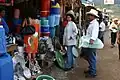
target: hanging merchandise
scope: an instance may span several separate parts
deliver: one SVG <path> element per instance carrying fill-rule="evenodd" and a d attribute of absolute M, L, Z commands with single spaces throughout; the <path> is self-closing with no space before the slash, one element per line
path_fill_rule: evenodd
<path fill-rule="evenodd" d="M 43 17 L 48 17 L 50 13 L 50 0 L 40 0 L 40 9 L 41 7 L 40 12 L 40 16 Z"/>
<path fill-rule="evenodd" d="M 24 27 L 22 28 L 21 33 L 23 35 L 31 35 L 35 33 L 35 27 L 32 25 L 28 24 L 29 22 L 29 21 L 28 19 Z"/>

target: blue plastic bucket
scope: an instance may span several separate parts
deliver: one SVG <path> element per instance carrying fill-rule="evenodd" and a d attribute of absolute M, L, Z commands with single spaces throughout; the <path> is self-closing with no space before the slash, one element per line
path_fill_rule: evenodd
<path fill-rule="evenodd" d="M 55 37 L 55 27 L 50 27 L 49 31 L 50 29 L 50 36 L 51 38 Z"/>
<path fill-rule="evenodd" d="M 60 14 L 60 7 L 59 3 L 54 4 L 56 5 L 52 5 L 51 10 L 51 14 L 58 14 L 56 15 Z"/>
<path fill-rule="evenodd" d="M 4 53 L 6 54 L 0 57 L 0 80 L 14 80 L 13 75 L 14 77 L 13 65 L 12 58 L 8 53 Z"/>
<path fill-rule="evenodd" d="M 5 31 L 2 25 L 0 25 L 0 56 L 1 56 L 5 53 L 7 52 L 6 47 L 6 42 Z"/>
<path fill-rule="evenodd" d="M 50 14 L 60 14 L 60 8 L 51 8 L 51 10 Z"/>
<path fill-rule="evenodd" d="M 60 15 L 55 15 L 55 24 L 54 22 L 55 26 L 59 25 L 60 21 Z"/>
<path fill-rule="evenodd" d="M 54 22 L 55 24 L 55 15 L 51 15 L 48 17 L 49 23 L 49 25 L 53 27 L 55 26 Z"/>
<path fill-rule="evenodd" d="M 49 25 L 41 25 L 41 33 L 48 32 L 49 32 Z"/>

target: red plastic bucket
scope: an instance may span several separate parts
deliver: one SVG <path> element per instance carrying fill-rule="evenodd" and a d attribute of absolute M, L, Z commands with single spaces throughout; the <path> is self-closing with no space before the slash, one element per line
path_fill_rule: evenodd
<path fill-rule="evenodd" d="M 40 12 L 41 10 L 40 15 L 42 17 L 48 17 L 50 13 L 50 0 L 40 0 Z"/>

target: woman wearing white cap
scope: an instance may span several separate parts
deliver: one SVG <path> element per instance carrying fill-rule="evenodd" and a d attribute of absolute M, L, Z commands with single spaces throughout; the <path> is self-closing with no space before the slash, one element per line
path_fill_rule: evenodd
<path fill-rule="evenodd" d="M 63 41 L 63 45 L 67 47 L 67 59 L 65 65 L 65 70 L 70 70 L 73 66 L 74 62 L 74 58 L 73 54 L 72 49 L 76 44 L 77 41 L 76 38 L 78 32 L 76 24 L 74 22 L 74 12 L 73 11 L 69 11 L 67 14 L 67 19 L 68 23 L 65 28 L 64 32 Z"/>
<path fill-rule="evenodd" d="M 109 28 L 111 31 L 111 48 L 115 47 L 116 39 L 117 33 L 118 29 L 117 31 L 118 25 L 118 18 L 114 18 L 112 23 Z"/>

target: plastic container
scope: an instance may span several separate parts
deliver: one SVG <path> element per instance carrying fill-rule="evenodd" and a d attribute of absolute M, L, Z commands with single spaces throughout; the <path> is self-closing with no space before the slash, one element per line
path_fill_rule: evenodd
<path fill-rule="evenodd" d="M 48 17 L 50 13 L 50 0 L 40 0 L 40 16 L 43 17 Z"/>
<path fill-rule="evenodd" d="M 2 25 L 0 25 L 0 56 L 1 56 L 5 53 L 7 52 L 6 47 L 6 42 L 5 31 Z"/>
<path fill-rule="evenodd" d="M 55 15 L 51 15 L 48 17 L 49 23 L 49 25 L 52 27 L 56 26 L 55 25 Z"/>
<path fill-rule="evenodd" d="M 41 32 L 40 38 L 41 37 L 49 37 L 50 36 L 50 32 Z"/>
<path fill-rule="evenodd" d="M 60 6 L 57 2 L 57 4 L 52 6 L 50 12 L 50 14 L 60 14 Z"/>
<path fill-rule="evenodd" d="M 36 80 L 56 80 L 54 78 L 48 75 L 41 75 L 37 77 Z"/>
<path fill-rule="evenodd" d="M 47 20 L 41 20 L 41 25 L 49 25 L 49 21 Z"/>
<path fill-rule="evenodd" d="M 54 27 L 50 27 L 49 31 L 50 29 L 50 36 L 51 38 L 55 37 L 55 28 Z"/>
<path fill-rule="evenodd" d="M 54 22 L 55 26 L 59 25 L 60 21 L 60 15 L 55 15 L 55 24 Z"/>
<path fill-rule="evenodd" d="M 41 25 L 41 33 L 48 32 L 49 32 L 49 25 Z"/>
<path fill-rule="evenodd" d="M 14 73 L 13 72 L 13 66 L 12 59 L 10 55 L 6 53 L 5 55 L 0 57 L 0 80 L 14 80 L 13 78 L 14 74 L 13 76 Z"/>

